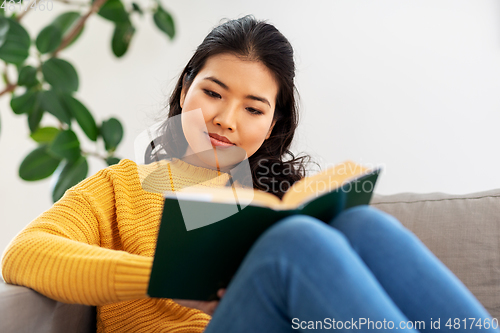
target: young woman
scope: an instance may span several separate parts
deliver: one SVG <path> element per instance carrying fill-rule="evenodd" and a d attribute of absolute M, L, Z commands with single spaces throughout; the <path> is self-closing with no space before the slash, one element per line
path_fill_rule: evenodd
<path fill-rule="evenodd" d="M 444 330 L 447 320 L 473 318 L 492 321 L 487 312 L 455 276 L 412 234 L 391 216 L 366 206 L 349 209 L 327 224 L 306 216 L 296 216 L 282 220 L 266 231 L 252 248 L 226 290 L 220 290 L 221 300 L 208 302 L 147 298 L 146 293 L 163 199 L 154 189 L 176 190 L 197 184 L 209 187 L 227 186 L 232 180 L 225 171 L 242 156 L 247 159 L 254 187 L 282 196 L 285 188 L 304 176 L 304 157 L 297 158 L 288 151 L 298 122 L 294 91 L 294 66 L 292 49 L 286 38 L 271 25 L 245 17 L 219 25 L 205 38 L 184 70 L 171 97 L 168 119 L 181 119 L 180 126 L 167 126 L 162 146 L 168 157 L 166 177 L 149 177 L 146 191 L 140 176 L 151 171 L 128 160 L 103 170 L 67 191 L 63 198 L 29 225 L 11 242 L 2 259 L 2 273 L 6 282 L 30 287 L 51 298 L 65 302 L 98 305 L 98 332 L 285 332 L 312 329 L 360 330 L 436 331 L 438 321 Z M 190 116 L 196 109 L 202 117 L 201 124 L 186 127 L 179 115 Z M 204 153 L 208 141 L 209 149 L 218 152 L 216 161 Z M 264 172 L 271 166 L 274 172 L 270 175 Z M 484 331 L 499 331 L 482 326 Z M 271 186 L 277 182 L 286 186 Z M 469 331 L 462 327 L 456 331 Z"/>

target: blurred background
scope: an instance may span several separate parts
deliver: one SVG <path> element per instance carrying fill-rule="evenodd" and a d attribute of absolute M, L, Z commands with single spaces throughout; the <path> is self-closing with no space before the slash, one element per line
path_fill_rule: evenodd
<path fill-rule="evenodd" d="M 301 117 L 293 152 L 308 152 L 323 168 L 350 159 L 367 166 L 381 165 L 385 168 L 374 192 L 381 194 L 405 192 L 443 192 L 460 194 L 500 188 L 498 143 L 500 135 L 500 2 L 493 0 L 357 0 L 279 1 L 191 0 L 173 1 L 161 0 L 161 5 L 173 15 L 177 35 L 171 41 L 153 25 L 151 15 L 132 18 L 137 30 L 125 56 L 117 59 L 109 49 L 114 24 L 95 15 L 89 18 L 82 35 L 74 45 L 58 55 L 71 62 L 79 73 L 80 85 L 77 95 L 99 120 L 117 117 L 124 126 L 124 138 L 116 153 L 119 158 L 135 159 L 133 143 L 136 136 L 147 127 L 167 117 L 165 106 L 178 75 L 206 34 L 224 18 L 237 18 L 249 13 L 274 24 L 294 45 L 297 67 L 296 84 L 300 93 Z M 37 145 L 30 139 L 25 117 L 12 114 L 7 95 L 0 99 L 1 130 L 0 137 L 0 251 L 29 222 L 52 205 L 49 179 L 32 183 L 21 180 L 17 173 L 23 158 Z M 22 20 L 32 39 L 54 17 L 69 9 L 63 3 L 54 1 L 53 11 L 30 11 Z M 103 161 L 89 157 L 90 175 L 107 166 Z M 147 8 L 149 0 L 135 1 Z"/>

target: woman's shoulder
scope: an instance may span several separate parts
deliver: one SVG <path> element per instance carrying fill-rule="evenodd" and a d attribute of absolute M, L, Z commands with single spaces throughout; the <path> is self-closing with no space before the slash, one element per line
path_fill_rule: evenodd
<path fill-rule="evenodd" d="M 139 166 L 133 161 L 129 159 L 122 159 L 119 163 L 109 166 L 106 168 L 102 170 L 106 173 L 115 175 L 118 177 L 136 177 L 138 173 L 138 170 Z"/>
<path fill-rule="evenodd" d="M 122 159 L 119 163 L 112 165 L 102 169 L 96 173 L 93 177 L 108 179 L 121 179 L 125 180 L 129 179 L 132 180 L 138 177 L 138 165 L 134 161 L 127 159 Z"/>
<path fill-rule="evenodd" d="M 95 192 L 104 191 L 107 189 L 124 188 L 124 187 L 132 189 L 135 188 L 140 188 L 140 183 L 138 173 L 138 166 L 134 161 L 127 159 L 122 159 L 119 163 L 102 169 L 73 187 L 72 190 L 80 192 Z"/>

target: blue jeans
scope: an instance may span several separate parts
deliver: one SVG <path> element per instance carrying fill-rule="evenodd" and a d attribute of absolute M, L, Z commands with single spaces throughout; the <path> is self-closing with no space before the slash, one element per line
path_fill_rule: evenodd
<path fill-rule="evenodd" d="M 229 286 L 206 329 L 206 333 L 285 332 L 334 330 L 342 332 L 361 331 L 398 332 L 431 332 L 439 329 L 454 332 L 499 332 L 498 329 L 470 326 L 472 319 L 491 322 L 491 316 L 454 274 L 435 257 L 416 236 L 402 226 L 397 219 L 375 208 L 367 206 L 358 206 L 345 211 L 327 224 L 309 216 L 297 215 L 283 219 L 267 230 L 252 247 Z"/>

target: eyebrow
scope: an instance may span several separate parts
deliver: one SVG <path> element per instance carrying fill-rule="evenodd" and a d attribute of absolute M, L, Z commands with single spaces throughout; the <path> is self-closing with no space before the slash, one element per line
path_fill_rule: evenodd
<path fill-rule="evenodd" d="M 230 90 L 228 86 L 216 78 L 212 76 L 208 76 L 210 77 L 205 77 L 204 80 L 208 80 L 213 82 L 217 84 L 223 88 L 224 89 L 229 91 Z M 271 105 L 269 101 L 266 98 L 253 95 L 247 95 L 246 98 L 262 102 L 263 103 L 268 104 L 271 108 Z"/>

